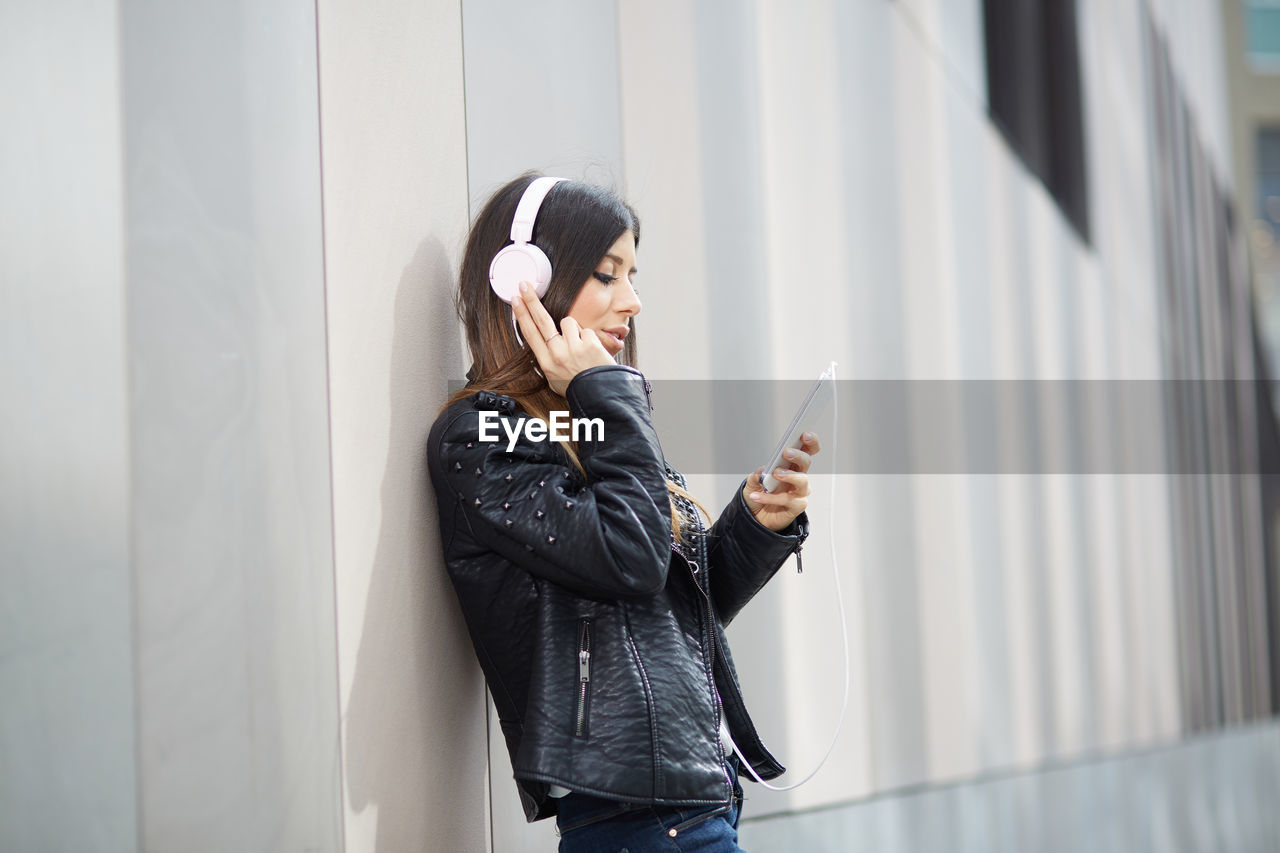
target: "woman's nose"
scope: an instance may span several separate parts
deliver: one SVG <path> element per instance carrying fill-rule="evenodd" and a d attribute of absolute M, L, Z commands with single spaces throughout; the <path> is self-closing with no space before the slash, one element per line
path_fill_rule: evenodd
<path fill-rule="evenodd" d="M 638 314 L 642 308 L 642 304 L 634 288 L 628 280 L 626 286 L 620 289 L 614 306 L 615 310 L 621 313 L 632 315 Z"/>

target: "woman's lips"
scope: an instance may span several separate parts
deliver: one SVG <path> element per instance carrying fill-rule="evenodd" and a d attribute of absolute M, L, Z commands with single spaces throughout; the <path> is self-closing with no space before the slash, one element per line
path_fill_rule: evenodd
<path fill-rule="evenodd" d="M 606 330 L 597 330 L 597 333 L 604 345 L 611 355 L 616 355 L 621 352 L 624 346 L 622 338 L 617 332 Z"/>

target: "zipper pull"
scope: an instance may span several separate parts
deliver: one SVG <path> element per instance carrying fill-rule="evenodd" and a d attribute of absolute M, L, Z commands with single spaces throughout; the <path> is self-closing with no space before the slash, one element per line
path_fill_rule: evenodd
<path fill-rule="evenodd" d="M 801 555 L 802 547 L 802 543 L 796 545 L 797 546 L 795 550 L 797 574 L 801 574 L 803 572 Z"/>
<path fill-rule="evenodd" d="M 590 681 L 590 652 L 587 650 L 581 650 L 579 654 L 579 675 L 581 683 L 586 683 Z"/>
<path fill-rule="evenodd" d="M 652 414 L 654 410 L 651 397 L 652 386 L 646 378 L 643 382 L 643 387 L 646 394 L 646 398 L 650 414 Z"/>

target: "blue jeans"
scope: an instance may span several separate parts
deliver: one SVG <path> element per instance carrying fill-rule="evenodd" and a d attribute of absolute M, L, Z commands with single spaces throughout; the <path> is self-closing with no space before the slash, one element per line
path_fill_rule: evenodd
<path fill-rule="evenodd" d="M 728 760 L 727 768 L 733 781 L 734 796 L 729 809 L 719 806 L 693 806 L 677 807 L 624 803 L 571 792 L 560 800 L 557 828 L 560 835 L 559 853 L 647 853 L 651 851 L 679 851 L 683 853 L 743 853 L 737 842 L 737 829 L 741 812 L 742 788 L 737 777 L 737 760 L 735 755 Z"/>

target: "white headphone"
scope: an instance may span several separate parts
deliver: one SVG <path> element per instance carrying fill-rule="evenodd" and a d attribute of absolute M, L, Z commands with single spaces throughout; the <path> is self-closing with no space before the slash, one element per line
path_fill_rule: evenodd
<path fill-rule="evenodd" d="M 568 179 L 556 177 L 540 177 L 531 182 L 524 192 L 516 208 L 510 234 L 513 243 L 505 247 L 496 254 L 491 262 L 489 273 L 490 284 L 495 294 L 505 302 L 510 303 L 518 296 L 520 283 L 527 280 L 540 298 L 546 293 L 551 277 L 551 264 L 545 253 L 530 241 L 537 214 L 546 195 L 555 184 Z"/>

